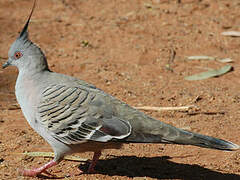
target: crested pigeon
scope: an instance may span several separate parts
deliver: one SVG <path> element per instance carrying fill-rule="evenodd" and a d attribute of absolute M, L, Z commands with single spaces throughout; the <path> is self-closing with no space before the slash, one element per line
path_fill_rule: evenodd
<path fill-rule="evenodd" d="M 231 142 L 195 133 L 174 127 L 152 118 L 142 112 L 135 109 L 88 83 L 73 77 L 53 72 L 49 70 L 47 60 L 44 54 L 38 46 L 29 40 L 28 35 L 28 26 L 35 7 L 36 0 L 35 1 L 28 19 L 23 29 L 18 37 L 11 46 L 8 55 L 8 61 L 3 66 L 4 69 L 8 66 L 16 66 L 19 72 L 15 88 L 15 93 L 24 115 L 31 127 L 47 141 L 51 146 L 55 154 L 54 159 L 39 168 L 31 169 L 24 169 L 21 173 L 26 176 L 34 176 L 46 172 L 47 169 L 59 163 L 65 155 L 78 152 L 85 152 L 89 151 L 94 152 L 93 160 L 89 167 L 88 172 L 93 172 L 96 163 L 101 154 L 101 151 L 105 149 L 119 149 L 123 143 L 164 143 L 199 146 L 202 147 L 223 150 L 238 150 L 239 146 Z"/>

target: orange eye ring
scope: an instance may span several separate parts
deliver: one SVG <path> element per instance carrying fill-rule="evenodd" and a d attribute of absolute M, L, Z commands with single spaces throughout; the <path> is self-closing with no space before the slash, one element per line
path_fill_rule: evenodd
<path fill-rule="evenodd" d="M 18 59 L 22 57 L 22 53 L 18 51 L 16 52 L 15 52 L 14 56 L 17 60 Z"/>

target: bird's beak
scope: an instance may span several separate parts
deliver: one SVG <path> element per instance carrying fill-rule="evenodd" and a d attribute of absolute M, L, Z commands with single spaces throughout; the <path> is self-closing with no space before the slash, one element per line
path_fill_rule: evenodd
<path fill-rule="evenodd" d="M 2 65 L 3 70 L 4 69 L 10 65 L 9 60 L 7 62 Z"/>

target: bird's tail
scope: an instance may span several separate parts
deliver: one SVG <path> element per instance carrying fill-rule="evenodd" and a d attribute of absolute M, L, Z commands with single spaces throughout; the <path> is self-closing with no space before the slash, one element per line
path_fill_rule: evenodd
<path fill-rule="evenodd" d="M 229 141 L 224 140 L 200 134 L 187 131 L 186 131 L 179 129 L 183 132 L 180 134 L 184 135 L 181 137 L 181 136 L 172 142 L 170 140 L 169 143 L 183 144 L 188 145 L 192 145 L 207 148 L 216 149 L 221 150 L 232 151 L 240 149 L 240 146 Z M 185 132 L 186 134 L 190 134 L 191 138 L 186 138 L 185 140 L 184 136 Z"/>
<path fill-rule="evenodd" d="M 166 124 L 162 122 L 146 116 L 142 122 L 141 120 L 129 122 L 131 123 L 133 128 L 130 136 L 124 139 L 124 141 L 130 142 L 141 143 L 168 143 L 173 144 L 192 145 L 207 148 L 208 148 L 231 151 L 240 149 L 240 146 L 229 141 L 224 140 L 192 132 L 177 128 L 168 124 Z"/>

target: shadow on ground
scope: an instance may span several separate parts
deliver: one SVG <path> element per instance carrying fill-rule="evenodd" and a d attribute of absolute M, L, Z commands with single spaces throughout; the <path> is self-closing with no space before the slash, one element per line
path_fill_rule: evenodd
<path fill-rule="evenodd" d="M 217 172 L 197 165 L 192 165 L 176 163 L 168 160 L 172 158 L 166 156 L 160 157 L 147 157 L 125 156 L 121 156 L 119 157 L 114 157 L 110 159 L 103 160 L 99 160 L 99 161 L 95 169 L 97 173 L 110 176 L 116 176 L 139 177 L 148 177 L 162 179 L 185 179 L 185 180 L 189 179 L 193 180 L 194 179 L 198 180 L 199 179 L 206 179 L 231 180 L 240 179 L 240 175 Z M 79 166 L 80 169 L 87 169 L 89 163 Z"/>
<path fill-rule="evenodd" d="M 112 176 L 139 177 L 147 177 L 161 179 L 173 179 L 196 180 L 208 179 L 227 180 L 240 180 L 240 175 L 234 174 L 224 173 L 218 172 L 196 165 L 181 164 L 170 161 L 171 158 L 167 156 L 157 157 L 147 157 L 125 156 L 114 156 L 111 159 L 99 160 L 97 165 L 95 169 L 97 174 Z M 67 177 L 61 177 L 40 175 L 39 177 L 43 179 L 63 179 Z M 89 162 L 79 165 L 79 169 L 84 170 L 82 171 L 87 171 L 89 166 Z M 81 175 L 78 176 L 81 177 Z"/>

